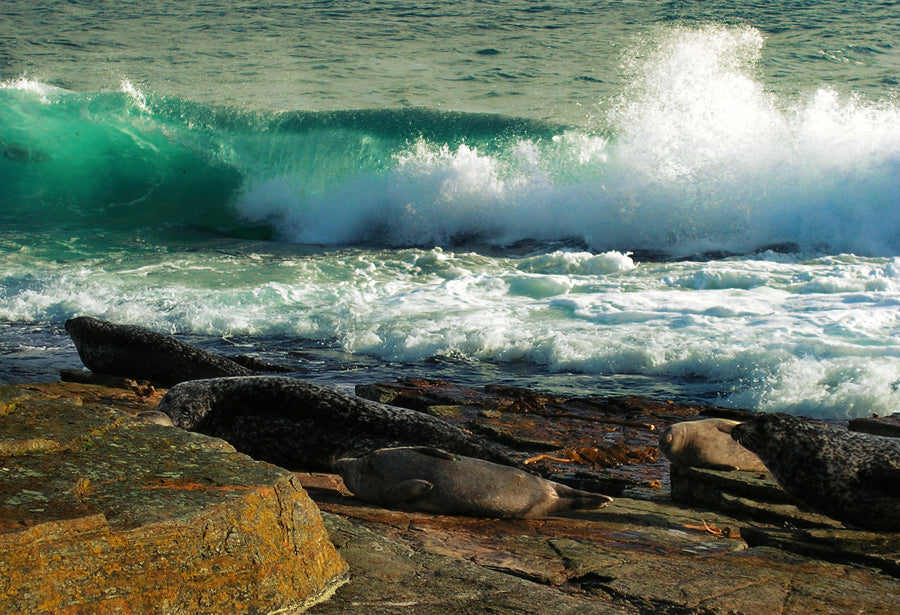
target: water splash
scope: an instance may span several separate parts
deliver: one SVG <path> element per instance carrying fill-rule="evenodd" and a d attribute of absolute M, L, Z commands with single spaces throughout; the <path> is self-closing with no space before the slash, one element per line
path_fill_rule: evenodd
<path fill-rule="evenodd" d="M 247 113 L 150 96 L 126 80 L 115 94 L 57 93 L 29 80 L 10 82 L 0 92 L 0 173 L 7 185 L 0 199 L 0 216 L 11 224 L 63 224 L 111 228 L 201 225 L 221 232 L 247 234 L 261 225 L 281 239 L 293 242 L 345 245 L 429 246 L 474 243 L 507 244 L 521 240 L 574 241 L 595 251 L 650 251 L 677 256 L 709 252 L 749 253 L 772 245 L 791 245 L 795 250 L 890 255 L 900 252 L 900 109 L 894 100 L 870 102 L 822 88 L 799 98 L 779 97 L 768 90 L 758 73 L 764 38 L 751 27 L 662 28 L 625 56 L 627 84 L 598 131 L 480 114 L 447 113 L 418 109 L 331 112 Z"/>
<path fill-rule="evenodd" d="M 870 103 L 823 88 L 800 100 L 782 100 L 767 90 L 756 74 L 764 39 L 756 29 L 714 27 L 664 29 L 627 56 L 631 82 L 607 116 L 608 137 L 574 129 L 550 138 L 518 138 L 481 144 L 465 143 L 453 146 L 420 139 L 395 151 L 382 167 L 349 174 L 336 186 L 314 191 L 290 191 L 291 177 L 258 178 L 250 183 L 238 206 L 253 221 L 277 218 L 276 225 L 287 240 L 344 243 L 373 240 L 388 245 L 426 245 L 473 239 L 503 243 L 524 239 L 579 238 L 595 250 L 655 250 L 678 255 L 709 251 L 749 252 L 773 244 L 791 244 L 802 250 L 850 251 L 871 254 L 894 254 L 900 245 L 900 110 L 893 102 Z"/>

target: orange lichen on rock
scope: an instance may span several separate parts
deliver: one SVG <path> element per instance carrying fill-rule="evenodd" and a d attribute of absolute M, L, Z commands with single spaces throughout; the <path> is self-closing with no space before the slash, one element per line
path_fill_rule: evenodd
<path fill-rule="evenodd" d="M 0 613 L 247 613 L 297 610 L 326 598 L 346 577 L 347 565 L 330 542 L 318 509 L 292 474 L 269 464 L 256 462 L 211 438 L 171 428 L 148 425 L 105 405 L 73 404 L 20 389 L 14 409 L 2 418 L 0 463 Z M 60 445 L 35 448 L 11 446 L 25 434 L 37 434 Z M 0 387 L 0 399 L 18 394 L 10 387 Z"/>

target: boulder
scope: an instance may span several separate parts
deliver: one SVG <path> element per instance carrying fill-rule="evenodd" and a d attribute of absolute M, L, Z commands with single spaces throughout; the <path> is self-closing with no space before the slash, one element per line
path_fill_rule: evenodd
<path fill-rule="evenodd" d="M 0 594 L 0 613 L 158 613 L 173 614 L 299 612 L 326 598 L 346 579 L 347 566 L 330 542 L 318 510 L 296 478 L 283 469 L 247 458 L 223 441 L 173 428 L 144 423 L 127 412 L 96 402 L 98 386 L 68 384 L 58 399 L 37 388 L 0 387 Z"/>

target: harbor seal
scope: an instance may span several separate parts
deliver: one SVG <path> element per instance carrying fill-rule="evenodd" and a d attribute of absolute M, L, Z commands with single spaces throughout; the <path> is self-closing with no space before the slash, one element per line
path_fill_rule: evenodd
<path fill-rule="evenodd" d="M 540 518 L 564 511 L 601 508 L 613 500 L 608 496 L 574 489 L 539 477 L 518 469 L 468 457 L 454 455 L 440 449 L 425 447 L 398 447 L 377 450 L 358 458 L 342 458 L 333 463 L 349 490 L 359 499 L 392 507 L 443 514 L 492 517 Z"/>
<path fill-rule="evenodd" d="M 311 383 L 290 376 L 249 376 L 197 380 L 181 383 L 171 388 L 159 403 L 158 409 L 169 416 L 175 426 L 224 439 L 238 450 L 255 458 L 296 470 L 329 471 L 334 460 L 340 457 L 366 453 L 376 449 L 400 445 L 436 446 L 457 453 L 510 465 L 516 464 L 498 449 L 480 438 L 432 415 L 367 400 L 333 388 Z"/>
<path fill-rule="evenodd" d="M 283 371 L 282 368 L 243 358 L 232 359 L 206 351 L 166 335 L 133 325 L 121 325 L 90 316 L 82 316 L 66 320 L 65 327 L 73 341 L 84 365 L 94 373 L 149 380 L 162 386 L 167 387 L 188 380 L 218 377 L 251 375 L 263 371 Z"/>
<path fill-rule="evenodd" d="M 164 413 L 159 411 L 152 410 L 150 411 L 145 411 L 138 414 L 136 418 L 148 424 L 152 424 L 169 427 L 175 426 L 174 425 L 169 416 Z"/>
<path fill-rule="evenodd" d="M 734 427 L 731 437 L 759 456 L 782 487 L 789 493 L 811 508 L 844 523 L 872 530 L 900 531 L 900 439 L 846 431 L 815 424 L 787 414 L 766 414 Z"/>
<path fill-rule="evenodd" d="M 721 418 L 711 418 L 702 420 L 676 423 L 662 433 L 659 440 L 659 447 L 667 458 L 675 465 L 689 467 L 697 467 L 721 470 L 745 470 L 765 473 L 766 468 L 758 456 L 742 446 L 731 437 L 732 429 L 740 422 Z"/>

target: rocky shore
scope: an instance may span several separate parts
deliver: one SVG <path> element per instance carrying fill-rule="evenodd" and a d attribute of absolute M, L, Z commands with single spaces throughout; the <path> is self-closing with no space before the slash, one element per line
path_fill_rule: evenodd
<path fill-rule="evenodd" d="M 176 429 L 149 424 L 132 417 L 139 411 L 154 407 L 157 395 L 142 397 L 133 392 L 90 385 L 56 384 L 0 387 L 0 613 L 39 614 L 159 613 L 164 614 L 297 612 L 328 597 L 346 579 L 347 565 L 331 544 L 318 510 L 294 475 L 280 468 L 249 459 L 223 441 Z"/>
<path fill-rule="evenodd" d="M 387 510 L 356 500 L 336 475 L 283 470 L 236 453 L 223 441 L 135 420 L 137 413 L 155 408 L 163 392 L 125 379 L 92 384 L 70 382 L 0 387 L 0 613 L 267 613 L 271 612 L 350 613 L 536 613 L 684 614 L 891 613 L 900 611 L 900 534 L 863 532 L 798 507 L 766 474 L 673 468 L 655 447 L 662 429 L 675 422 L 706 417 L 747 418 L 737 410 L 636 398 L 571 399 L 508 387 L 471 388 L 438 381 L 409 379 L 360 387 L 358 395 L 432 414 L 491 440 L 518 461 L 544 454 L 532 467 L 546 477 L 579 488 L 604 492 L 617 498 L 605 509 L 538 520 L 468 518 Z M 854 428 L 892 431 L 897 420 L 864 420 Z"/>

